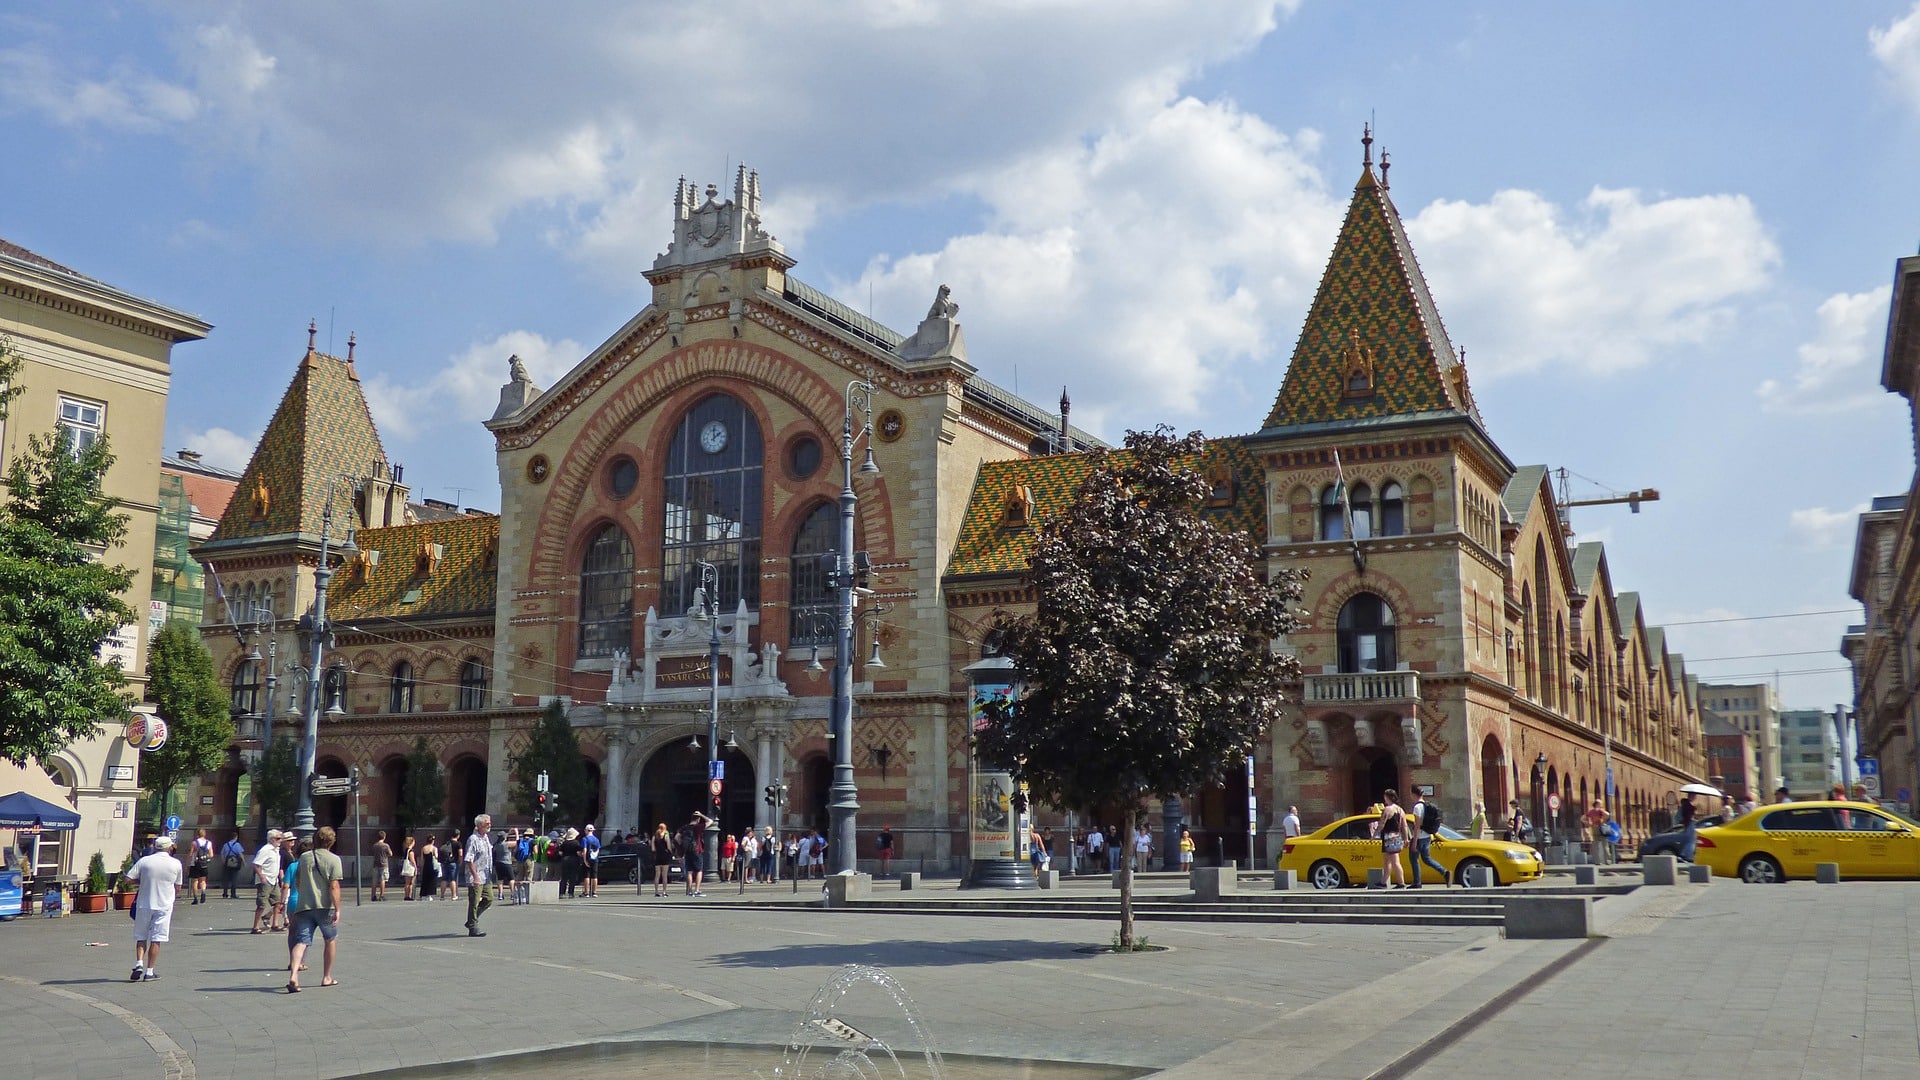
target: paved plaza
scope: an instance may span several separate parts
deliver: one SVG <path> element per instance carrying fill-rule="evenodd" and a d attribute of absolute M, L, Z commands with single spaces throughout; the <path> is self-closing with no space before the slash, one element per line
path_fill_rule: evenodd
<path fill-rule="evenodd" d="M 387 901 L 345 911 L 338 987 L 321 989 L 317 954 L 299 996 L 285 994 L 285 938 L 247 934 L 251 903 L 219 900 L 178 909 L 156 982 L 129 984 L 131 922 L 121 913 L 0 924 L 0 1072 L 27 1078 L 168 1077 L 334 1077 L 575 1043 L 628 1039 L 782 1043 L 818 987 L 849 963 L 885 967 L 914 1000 L 942 1052 L 1103 1062 L 1166 1070 L 1168 1079 L 1234 1076 L 1519 1076 L 1550 1066 L 1555 1076 L 1911 1077 L 1920 1066 L 1920 1023 L 1911 958 L 1920 938 L 1920 884 L 1747 886 L 1728 882 L 1639 891 L 1598 901 L 1599 940 L 1512 942 L 1485 928 L 1327 926 L 1278 923 L 1142 923 L 1140 932 L 1171 951 L 1122 957 L 1087 950 L 1112 938 L 1113 922 L 826 911 L 795 904 L 785 885 L 748 894 L 787 902 L 748 910 L 674 898 L 636 897 L 630 887 L 552 906 L 495 908 L 482 940 L 464 936 L 464 904 Z"/>

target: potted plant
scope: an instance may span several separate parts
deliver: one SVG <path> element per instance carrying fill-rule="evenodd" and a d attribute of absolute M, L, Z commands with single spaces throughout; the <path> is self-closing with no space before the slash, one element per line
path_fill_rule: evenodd
<path fill-rule="evenodd" d="M 128 879 L 128 875 L 134 864 L 135 858 L 133 854 L 129 853 L 115 878 L 113 898 L 113 905 L 116 910 L 128 910 L 133 906 L 138 887 L 137 882 Z"/>
<path fill-rule="evenodd" d="M 80 894 L 76 897 L 75 911 L 87 913 L 100 913 L 107 910 L 109 884 L 102 854 L 96 851 L 91 858 Z"/>

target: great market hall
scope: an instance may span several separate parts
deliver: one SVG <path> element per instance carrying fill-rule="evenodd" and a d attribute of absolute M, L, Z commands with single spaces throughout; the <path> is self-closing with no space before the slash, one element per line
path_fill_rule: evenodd
<path fill-rule="evenodd" d="M 607 830 L 680 822 L 705 798 L 710 636 L 696 563 L 718 567 L 720 727 L 727 742 L 723 828 L 824 826 L 831 756 L 826 727 L 834 609 L 819 555 L 837 548 L 840 432 L 849 382 L 872 380 L 877 476 L 859 478 L 858 542 L 876 568 L 857 623 L 854 746 L 862 837 L 890 824 L 905 866 L 955 871 L 967 852 L 968 674 L 995 611 L 1031 603 L 1021 577 L 1035 524 L 1067 502 L 1100 441 L 1066 419 L 984 380 L 969 360 L 956 305 L 943 289 L 911 335 L 880 325 L 791 276 L 795 262 L 760 220 L 760 178 L 742 167 L 729 193 L 681 183 L 672 200 L 672 242 L 649 271 L 650 302 L 550 388 L 535 386 L 515 359 L 492 418 L 502 506 L 499 516 L 415 501 L 371 420 L 351 343 L 344 359 L 308 347 L 217 529 L 195 554 L 218 574 L 231 604 L 202 627 L 243 722 L 228 769 L 203 781 L 197 824 L 223 828 L 248 817 L 244 763 L 259 750 L 269 708 L 287 725 L 298 615 L 311 608 L 324 514 L 357 543 L 328 589 L 336 630 L 316 767 L 324 775 L 361 774 L 367 827 L 395 829 L 408 749 L 423 735 L 449 775 L 448 821 L 489 809 L 502 824 L 522 820 L 507 807 L 508 771 L 545 703 L 562 698 L 590 763 L 598 804 L 569 814 Z M 1253 828 L 1243 781 L 1162 807 L 1196 829 L 1203 853 L 1269 859 L 1286 805 L 1314 823 L 1371 803 L 1384 788 L 1431 784 L 1450 822 L 1465 823 L 1483 802 L 1499 821 L 1508 798 L 1559 795 L 1563 825 L 1602 798 L 1635 836 L 1662 819 L 1672 791 L 1707 772 L 1695 686 L 1631 592 L 1617 592 L 1600 544 L 1574 544 L 1544 466 L 1516 466 L 1487 432 L 1382 177 L 1368 157 L 1275 403 L 1257 432 L 1208 444 L 1209 514 L 1262 540 L 1271 565 L 1306 568 L 1309 626 L 1285 642 L 1307 673 L 1255 763 Z M 776 776 L 794 793 L 779 823 L 759 793 Z M 345 799 L 320 800 L 321 823 L 345 821 Z M 272 643 L 283 672 L 252 656 Z M 1332 494 L 1343 476 L 1351 513 Z"/>

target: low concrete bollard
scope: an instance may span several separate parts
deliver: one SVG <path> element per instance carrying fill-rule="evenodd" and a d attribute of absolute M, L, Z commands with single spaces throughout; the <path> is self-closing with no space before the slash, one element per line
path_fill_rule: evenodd
<path fill-rule="evenodd" d="M 1465 877 L 1467 886 L 1471 888 L 1490 888 L 1494 887 L 1493 871 L 1489 867 L 1479 866 L 1468 868 Z"/>
<path fill-rule="evenodd" d="M 1273 889 L 1277 891 L 1292 891 L 1299 887 L 1298 873 L 1294 870 L 1286 870 L 1276 869 L 1273 874 Z"/>
<path fill-rule="evenodd" d="M 556 879 L 546 881 L 534 881 L 529 883 L 528 904 L 557 904 L 559 897 L 559 888 L 560 884 Z"/>
<path fill-rule="evenodd" d="M 1203 902 L 1219 902 L 1224 895 L 1237 893 L 1237 869 L 1233 867 L 1196 867 L 1190 871 L 1190 886 L 1196 900 Z"/>
<path fill-rule="evenodd" d="M 898 875 L 901 890 L 910 891 L 918 888 L 922 875 L 918 872 L 903 872 Z"/>
<path fill-rule="evenodd" d="M 830 874 L 825 880 L 827 905 L 831 907 L 845 906 L 852 901 L 868 899 L 871 895 L 872 879 L 870 875 L 859 873 Z"/>
<path fill-rule="evenodd" d="M 1587 886 L 1598 885 L 1598 868 L 1593 865 L 1576 865 L 1574 876 L 1576 885 Z"/>
<path fill-rule="evenodd" d="M 1504 904 L 1504 931 L 1508 939 L 1552 939 L 1585 938 L 1590 936 L 1592 927 L 1591 897 L 1539 896 L 1521 896 L 1507 899 Z"/>
<path fill-rule="evenodd" d="M 1840 882 L 1840 875 L 1839 864 L 1831 862 L 1817 863 L 1815 879 L 1818 884 L 1836 884 Z"/>
<path fill-rule="evenodd" d="M 1650 886 L 1664 885 L 1668 886 L 1677 884 L 1677 857 L 1669 855 L 1646 856 L 1642 860 L 1643 884 Z"/>
<path fill-rule="evenodd" d="M 1060 888 L 1061 874 L 1056 870 L 1049 869 L 1036 872 L 1036 880 L 1039 888 L 1043 890 L 1056 890 Z"/>
<path fill-rule="evenodd" d="M 1384 889 L 1387 883 L 1385 869 L 1377 867 L 1367 869 L 1368 878 L 1367 889 Z"/>
<path fill-rule="evenodd" d="M 1687 876 L 1690 883 L 1697 884 L 1709 884 L 1712 880 L 1712 873 L 1710 867 L 1698 864 L 1690 864 L 1687 869 Z"/>
<path fill-rule="evenodd" d="M 1114 871 L 1111 875 L 1111 882 L 1110 887 L 1116 890 L 1120 890 L 1123 886 L 1123 877 L 1124 871 Z"/>

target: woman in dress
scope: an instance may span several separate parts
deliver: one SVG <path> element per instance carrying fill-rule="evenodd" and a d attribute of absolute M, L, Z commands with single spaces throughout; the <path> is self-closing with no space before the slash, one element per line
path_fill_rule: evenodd
<path fill-rule="evenodd" d="M 415 840 L 411 835 L 404 839 L 404 851 L 402 860 L 401 871 L 405 901 L 413 901 L 415 897 L 415 885 L 420 866 L 416 860 Z"/>
<path fill-rule="evenodd" d="M 1388 888 L 1407 888 L 1406 874 L 1400 854 L 1407 846 L 1409 829 L 1407 815 L 1397 804 L 1397 792 L 1391 788 L 1382 793 L 1383 809 L 1376 826 L 1377 833 L 1382 842 L 1383 866 Z"/>
<path fill-rule="evenodd" d="M 674 855 L 674 847 L 672 838 L 665 823 L 661 822 L 657 826 L 650 840 L 650 852 L 654 871 L 655 897 L 665 896 L 668 882 L 670 865 Z"/>
<path fill-rule="evenodd" d="M 440 870 L 439 853 L 431 834 L 424 834 L 418 851 L 419 867 L 419 886 L 421 898 L 428 901 L 436 900 L 438 895 L 437 884 Z"/>

